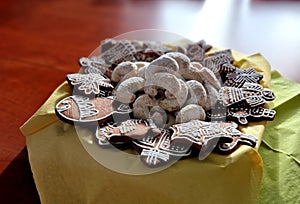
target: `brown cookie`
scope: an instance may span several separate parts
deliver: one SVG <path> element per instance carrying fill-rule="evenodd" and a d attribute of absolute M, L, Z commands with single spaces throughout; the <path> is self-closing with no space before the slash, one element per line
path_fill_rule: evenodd
<path fill-rule="evenodd" d="M 136 47 L 137 51 L 135 54 L 135 57 L 137 61 L 151 62 L 167 52 L 171 52 L 172 50 L 161 43 L 157 42 L 153 42 L 149 41 L 150 42 L 145 42 L 144 41 L 143 46 Z M 137 44 L 136 42 L 135 45 Z M 132 43 L 134 43 L 133 41 Z"/>
<path fill-rule="evenodd" d="M 173 50 L 169 48 L 162 44 L 163 43 L 153 41 L 149 41 L 144 43 L 144 47 L 145 47 L 143 51 L 145 52 L 143 53 L 154 53 L 159 56 L 163 55 L 164 54 L 172 51 Z"/>
<path fill-rule="evenodd" d="M 178 144 L 183 144 L 192 146 L 199 151 L 199 159 L 203 159 L 207 157 L 213 150 L 217 144 L 220 140 L 227 141 L 231 141 L 231 136 L 226 134 L 220 123 L 213 123 L 197 120 L 193 120 L 186 123 L 176 124 L 170 127 L 173 132 L 171 138 L 172 142 Z"/>
<path fill-rule="evenodd" d="M 226 87 L 228 86 L 222 87 L 219 91 L 219 101 L 225 106 L 230 106 L 238 103 L 245 102 L 249 107 L 253 107 L 257 106 L 262 105 L 267 101 L 275 100 L 275 96 L 273 92 L 269 90 L 264 90 L 262 86 L 258 84 L 254 83 L 248 83 L 246 82 L 241 88 L 231 87 Z"/>
<path fill-rule="evenodd" d="M 150 62 L 151 62 L 161 56 L 162 55 L 159 55 L 153 52 L 154 53 L 145 53 L 144 51 L 140 51 L 135 53 L 135 57 L 137 61 Z"/>
<path fill-rule="evenodd" d="M 117 44 L 117 40 L 109 38 L 106 39 L 105 38 L 102 42 L 101 40 L 100 49 L 101 53 L 103 53 L 108 50 L 110 49 Z"/>
<path fill-rule="evenodd" d="M 107 121 L 111 118 L 114 113 L 121 114 L 128 114 L 132 111 L 129 107 L 123 104 L 116 106 L 112 103 L 115 101 L 111 98 L 101 98 L 99 97 L 92 99 L 84 96 L 74 95 L 73 96 L 69 96 L 58 102 L 55 108 L 57 115 L 63 120 L 67 122 L 72 123 L 77 122 L 77 124 L 82 123 L 92 123 L 97 122 L 100 124 Z"/>
<path fill-rule="evenodd" d="M 259 82 L 263 77 L 263 75 L 259 73 L 256 72 L 253 68 L 243 69 L 236 68 L 233 72 L 227 74 L 226 76 L 226 80 L 224 83 L 225 86 L 240 87 L 241 87 L 246 83 L 259 83 Z"/>
<path fill-rule="evenodd" d="M 173 133 L 171 139 L 173 143 L 190 144 L 199 151 L 199 159 L 201 160 L 205 158 L 220 144 L 230 144 L 230 148 L 228 150 L 222 149 L 220 150 L 224 153 L 228 152 L 236 147 L 240 143 L 248 144 L 253 147 L 256 143 L 256 138 L 250 135 L 246 135 L 242 133 L 237 129 L 238 125 L 233 122 L 212 122 L 214 123 L 197 120 L 194 120 L 187 123 L 177 124 L 172 126 Z"/>
<path fill-rule="evenodd" d="M 110 65 L 115 66 L 120 63 L 125 61 L 129 61 L 133 62 L 137 60 L 135 58 L 134 56 L 136 52 L 135 47 L 128 41 L 118 41 L 115 45 L 108 49 L 104 52 L 101 55 L 102 59 L 104 59 L 106 63 Z"/>
<path fill-rule="evenodd" d="M 150 135 L 146 135 L 143 139 L 139 140 L 133 140 L 134 147 L 140 152 L 140 156 L 142 161 L 146 165 L 150 167 L 159 167 L 165 165 L 175 159 L 179 159 L 183 157 L 189 156 L 191 153 L 191 149 L 189 145 L 172 143 L 171 138 L 170 131 L 165 129 L 159 129 L 160 131 L 157 136 Z"/>
<path fill-rule="evenodd" d="M 82 95 L 95 96 L 101 96 L 105 97 L 110 95 L 114 87 L 110 84 L 110 79 L 109 79 L 101 74 L 92 73 L 86 74 L 81 74 L 77 73 L 75 74 L 68 74 L 66 78 L 69 83 L 73 88 L 73 93 L 77 94 L 78 93 Z"/>
<path fill-rule="evenodd" d="M 238 131 L 237 133 L 234 129 L 234 132 L 231 132 L 232 137 L 232 141 L 230 142 L 222 142 L 218 143 L 218 144 L 214 150 L 214 152 L 216 152 L 222 154 L 229 154 L 233 152 L 234 150 L 238 148 L 240 144 L 243 144 L 254 148 L 256 146 L 257 140 L 258 139 L 251 135 L 249 135 L 243 134 Z"/>
<path fill-rule="evenodd" d="M 249 121 L 256 121 L 269 120 L 273 120 L 276 114 L 276 111 L 274 110 L 270 110 L 259 106 L 257 107 L 250 107 L 238 105 L 234 107 L 229 107 L 227 111 L 227 117 L 233 120 L 242 125 L 247 125 Z"/>
<path fill-rule="evenodd" d="M 186 54 L 190 59 L 191 61 L 196 62 L 202 62 L 204 58 L 205 54 L 205 53 L 204 49 L 197 44 L 191 44 L 189 45 L 188 45 L 187 49 Z"/>
<path fill-rule="evenodd" d="M 208 68 L 212 70 L 215 74 L 221 74 L 225 73 L 232 72 L 236 69 L 236 67 L 232 65 L 233 61 L 233 58 L 232 54 L 230 50 L 225 50 L 223 51 L 215 52 L 214 55 L 206 57 L 203 61 L 203 65 Z"/>
<path fill-rule="evenodd" d="M 273 120 L 276 114 L 276 111 L 267 109 L 260 106 L 254 107 L 248 107 L 247 104 L 241 103 L 233 106 L 227 107 L 224 106 L 220 104 L 218 104 L 214 110 L 211 110 L 206 113 L 207 119 L 210 121 L 227 121 L 232 120 L 236 122 L 241 125 L 247 125 L 248 123 L 249 122 L 267 120 Z"/>
<path fill-rule="evenodd" d="M 134 140 L 135 139 L 140 139 L 144 138 L 147 134 L 153 135 L 155 131 L 156 127 L 150 120 L 134 119 L 130 119 L 120 123 L 119 125 L 113 124 L 109 124 L 105 126 L 101 127 L 98 126 L 95 134 L 99 144 L 102 145 L 106 145 L 110 143 L 115 144 L 122 143 Z"/>
<path fill-rule="evenodd" d="M 104 75 L 110 78 L 112 73 L 112 67 L 106 63 L 104 59 L 97 57 L 85 58 L 87 57 L 83 57 L 79 59 L 79 63 L 82 69 L 82 72 L 86 74 L 91 73 L 96 73 Z"/>
<path fill-rule="evenodd" d="M 214 56 L 219 56 L 223 55 L 227 56 L 226 58 L 228 59 L 230 64 L 232 64 L 234 61 L 234 57 L 233 57 L 231 49 L 227 49 L 225 50 L 217 51 L 212 54 Z"/>
<path fill-rule="evenodd" d="M 191 44 L 188 45 L 186 49 L 186 53 L 185 54 L 189 57 L 191 61 L 196 62 L 203 62 L 205 55 L 205 53 L 211 49 L 213 47 L 210 45 L 206 44 L 205 40 L 200 40 L 199 42 Z"/>

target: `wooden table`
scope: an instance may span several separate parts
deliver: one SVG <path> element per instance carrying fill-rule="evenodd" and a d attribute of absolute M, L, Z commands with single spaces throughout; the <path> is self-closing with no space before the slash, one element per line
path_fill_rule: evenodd
<path fill-rule="evenodd" d="M 210 44 L 233 49 L 249 54 L 260 52 L 268 59 L 272 67 L 280 72 L 289 79 L 300 82 L 300 76 L 298 72 L 300 61 L 299 51 L 300 47 L 300 1 L 266 1 L 234 0 L 218 1 L 214 0 L 202 1 L 158 1 L 146 0 L 142 1 L 134 0 L 105 1 L 89 0 L 75 1 L 71 0 L 51 1 L 21 1 L 12 0 L 0 2 L 0 33 L 1 39 L 0 46 L 1 82 L 1 120 L 0 127 L 2 131 L 0 138 L 0 199 L 6 203 L 39 203 L 38 197 L 32 178 L 25 143 L 25 137 L 20 133 L 19 128 L 43 103 L 57 86 L 63 82 L 66 74 L 78 71 L 78 58 L 82 56 L 88 56 L 99 44 L 102 39 L 114 37 L 120 34 L 139 29 L 161 29 L 179 34 L 189 39 L 196 41 L 204 38 Z"/>

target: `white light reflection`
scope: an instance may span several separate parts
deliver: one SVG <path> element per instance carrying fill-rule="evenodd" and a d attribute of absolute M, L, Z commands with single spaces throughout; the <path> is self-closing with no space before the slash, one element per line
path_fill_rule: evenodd
<path fill-rule="evenodd" d="M 197 41 L 201 39 L 205 39 L 208 42 L 222 46 L 228 45 L 233 40 L 232 35 L 236 30 L 236 25 L 247 12 L 249 5 L 249 0 L 207 0 L 200 3 L 198 0 L 196 5 L 187 4 L 183 6 L 178 2 L 174 2 L 174 4 L 166 3 L 162 2 L 160 16 L 163 24 L 163 28 L 169 31 L 178 33 L 193 41 Z M 185 10 L 182 9 L 184 6 Z M 187 5 L 192 5 L 188 7 Z"/>

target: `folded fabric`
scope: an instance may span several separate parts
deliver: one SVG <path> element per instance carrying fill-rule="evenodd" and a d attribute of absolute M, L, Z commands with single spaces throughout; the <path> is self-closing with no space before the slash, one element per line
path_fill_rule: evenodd
<path fill-rule="evenodd" d="M 259 197 L 259 203 L 263 204 L 268 203 L 280 204 L 285 203 L 300 203 L 299 189 L 300 181 L 300 126 L 300 84 L 288 80 L 281 76 L 277 71 L 273 70 L 271 73 L 271 88 L 273 92 L 275 92 L 277 98 L 272 102 L 270 104 L 270 108 L 275 109 L 277 112 L 275 119 L 267 124 L 265 133 L 259 151 L 263 159 L 263 177 L 261 189 Z"/>

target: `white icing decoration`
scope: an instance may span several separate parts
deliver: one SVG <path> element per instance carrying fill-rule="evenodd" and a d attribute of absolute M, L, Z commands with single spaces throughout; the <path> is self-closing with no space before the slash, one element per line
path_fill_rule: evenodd
<path fill-rule="evenodd" d="M 171 146 L 171 143 L 169 131 L 164 129 L 160 129 L 162 135 L 155 137 L 147 136 L 142 139 L 143 140 L 135 141 L 134 139 L 133 143 L 141 148 L 142 148 L 141 156 L 146 157 L 145 161 L 148 165 L 153 166 L 157 165 L 158 161 L 160 161 L 160 160 L 165 162 L 169 161 L 171 155 L 172 156 L 179 157 L 186 156 L 190 155 L 191 152 L 189 147 L 179 146 Z"/>
<path fill-rule="evenodd" d="M 121 136 L 118 134 L 112 134 L 113 131 L 112 130 L 116 128 L 118 128 L 121 134 L 125 134 L 130 132 L 136 129 L 136 127 L 138 124 L 142 124 L 142 123 L 147 127 L 149 126 L 148 121 L 140 119 L 131 119 L 123 122 L 118 126 L 113 125 L 109 124 L 105 127 L 103 128 L 97 127 L 97 131 L 96 134 L 99 134 L 104 137 L 108 140 L 112 137 L 115 136 Z"/>
<path fill-rule="evenodd" d="M 95 107 L 93 103 L 92 102 L 88 102 L 89 98 L 80 96 L 72 96 L 72 98 L 77 105 L 79 112 L 79 120 L 83 120 L 85 118 L 91 117 L 97 115 L 99 112 L 100 111 L 94 108 Z"/>
<path fill-rule="evenodd" d="M 194 120 L 187 123 L 179 124 L 180 125 L 175 125 L 172 127 L 170 127 L 174 130 L 174 134 L 172 135 L 172 139 L 177 139 L 182 138 L 190 141 L 201 146 L 202 145 L 209 139 L 215 137 L 215 138 L 220 137 L 224 137 L 227 135 L 222 130 L 217 123 L 210 123 L 197 120 Z"/>
<path fill-rule="evenodd" d="M 141 153 L 141 156 L 146 156 L 146 163 L 150 165 L 156 165 L 158 161 L 158 159 L 165 161 L 165 162 L 169 160 L 170 156 L 166 151 L 162 151 L 163 149 L 167 149 L 169 147 L 170 143 L 169 139 L 168 142 L 167 140 L 166 142 L 167 138 L 165 135 L 160 136 L 156 145 L 152 148 L 143 149 Z M 167 144 L 165 143 L 167 142 Z"/>
<path fill-rule="evenodd" d="M 110 88 L 114 88 L 113 87 L 110 83 L 110 80 L 106 78 L 100 74 L 94 73 L 90 73 L 88 74 L 71 74 L 67 75 L 67 77 L 72 85 L 79 85 L 78 89 L 82 91 L 84 91 L 84 93 L 88 95 L 91 94 L 100 94 L 101 92 L 100 87 Z"/>
<path fill-rule="evenodd" d="M 63 104 L 60 106 L 56 106 L 56 110 L 60 113 L 65 111 L 69 109 L 70 109 L 71 106 L 69 101 L 63 101 L 59 104 Z"/>

